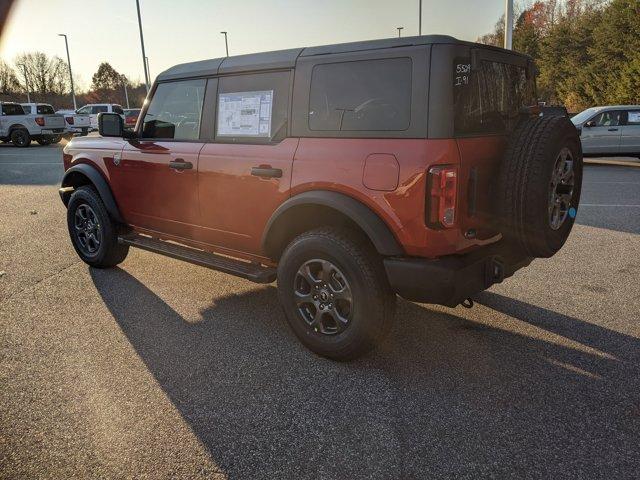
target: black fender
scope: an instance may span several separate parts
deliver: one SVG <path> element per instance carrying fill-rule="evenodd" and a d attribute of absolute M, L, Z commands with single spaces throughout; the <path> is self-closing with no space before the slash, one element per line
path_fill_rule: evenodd
<path fill-rule="evenodd" d="M 88 164 L 78 164 L 67 170 L 63 178 L 61 186 L 60 193 L 63 203 L 67 205 L 73 188 L 75 188 L 73 177 L 80 174 L 88 178 L 99 194 L 110 216 L 118 222 L 125 223 L 122 217 L 112 192 L 107 182 L 96 168 Z"/>
<path fill-rule="evenodd" d="M 277 208 L 268 221 L 262 237 L 262 251 L 273 257 L 274 244 L 273 240 L 272 229 L 277 226 L 278 219 L 292 208 L 303 205 L 328 207 L 341 213 L 350 219 L 364 231 L 380 254 L 387 256 L 396 256 L 405 254 L 403 249 L 385 222 L 373 211 L 363 203 L 347 195 L 332 191 L 319 190 L 315 191 L 308 191 L 291 197 Z"/>

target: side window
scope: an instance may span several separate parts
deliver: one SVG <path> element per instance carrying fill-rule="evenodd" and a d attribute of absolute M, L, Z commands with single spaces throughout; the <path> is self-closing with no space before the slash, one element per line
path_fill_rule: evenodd
<path fill-rule="evenodd" d="M 55 113 L 52 106 L 48 105 L 37 105 L 37 113 L 40 114 L 53 114 Z"/>
<path fill-rule="evenodd" d="M 206 80 L 202 79 L 163 83 L 159 84 L 156 89 L 143 121 L 142 134 L 143 138 L 156 138 L 182 140 L 197 140 L 199 137 L 202 109 Z"/>
<path fill-rule="evenodd" d="M 3 104 L 2 107 L 2 111 L 3 115 L 25 115 L 24 110 L 22 106 L 17 104 Z"/>
<path fill-rule="evenodd" d="M 281 140 L 286 136 L 288 116 L 288 108 L 290 72 L 274 72 L 268 73 L 242 75 L 219 78 L 217 102 L 217 116 L 215 137 L 218 142 L 260 143 L 267 143 Z"/>
<path fill-rule="evenodd" d="M 87 106 L 86 106 L 84 107 L 83 107 L 77 111 L 78 114 L 82 114 L 86 115 L 91 113 L 91 107 Z"/>
<path fill-rule="evenodd" d="M 410 58 L 392 58 L 390 59 L 368 60 L 316 65 L 312 72 L 309 106 L 309 129 L 317 131 L 401 131 L 409 128 L 411 116 L 411 96 L 412 84 L 411 80 L 412 62 Z"/>
<path fill-rule="evenodd" d="M 640 110 L 636 110 L 638 111 L 628 111 L 627 114 L 627 120 L 626 125 L 640 126 Z"/>
<path fill-rule="evenodd" d="M 32 108 L 31 106 L 27 106 L 23 105 L 22 107 L 25 114 L 31 114 L 32 112 Z"/>
<path fill-rule="evenodd" d="M 122 114 L 120 115 L 124 114 L 124 112 L 121 106 L 115 105 L 113 105 L 112 107 L 112 111 L 113 113 Z"/>
<path fill-rule="evenodd" d="M 595 126 L 599 127 L 603 127 L 616 126 L 620 125 L 620 120 L 622 112 L 618 111 L 609 111 L 607 112 L 603 112 L 598 115 L 593 119 L 595 122 Z"/>
<path fill-rule="evenodd" d="M 97 114 L 108 111 L 108 107 L 105 105 L 100 105 L 96 106 L 94 106 L 93 105 L 91 114 Z"/>

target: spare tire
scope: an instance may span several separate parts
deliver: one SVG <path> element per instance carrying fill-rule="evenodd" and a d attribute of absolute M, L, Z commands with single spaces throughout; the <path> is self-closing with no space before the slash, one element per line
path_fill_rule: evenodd
<path fill-rule="evenodd" d="M 500 168 L 496 207 L 501 221 L 500 228 L 505 238 L 531 257 L 551 257 L 563 246 L 573 226 L 580 197 L 582 177 L 582 149 L 576 128 L 567 116 L 544 116 L 524 119 L 511 135 Z"/>

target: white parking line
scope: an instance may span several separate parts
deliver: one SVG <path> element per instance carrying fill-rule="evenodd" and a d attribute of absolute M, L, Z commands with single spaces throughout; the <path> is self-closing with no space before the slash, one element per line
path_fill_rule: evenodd
<path fill-rule="evenodd" d="M 578 207 L 623 207 L 636 208 L 640 208 L 640 204 L 584 204 L 580 203 Z"/>

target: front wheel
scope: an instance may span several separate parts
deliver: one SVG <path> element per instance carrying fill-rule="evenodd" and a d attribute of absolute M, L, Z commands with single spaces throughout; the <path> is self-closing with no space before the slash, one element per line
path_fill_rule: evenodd
<path fill-rule="evenodd" d="M 129 246 L 118 244 L 117 225 L 110 217 L 98 193 L 90 186 L 82 186 L 73 193 L 69 201 L 67 212 L 68 229 L 73 246 L 82 260 L 89 265 L 98 268 L 110 268 L 120 263 L 127 257 Z"/>
<path fill-rule="evenodd" d="M 10 137 L 12 144 L 18 147 L 24 148 L 30 146 L 31 140 L 30 134 L 27 130 L 22 128 L 17 128 L 19 129 L 14 129 L 11 133 Z"/>
<path fill-rule="evenodd" d="M 300 235 L 291 242 L 283 254 L 278 267 L 278 293 L 289 325 L 302 343 L 314 353 L 336 360 L 351 360 L 364 354 L 380 343 L 390 329 L 395 310 L 395 296 L 389 286 L 380 257 L 366 239 L 356 232 L 331 228 L 321 228 Z"/>

